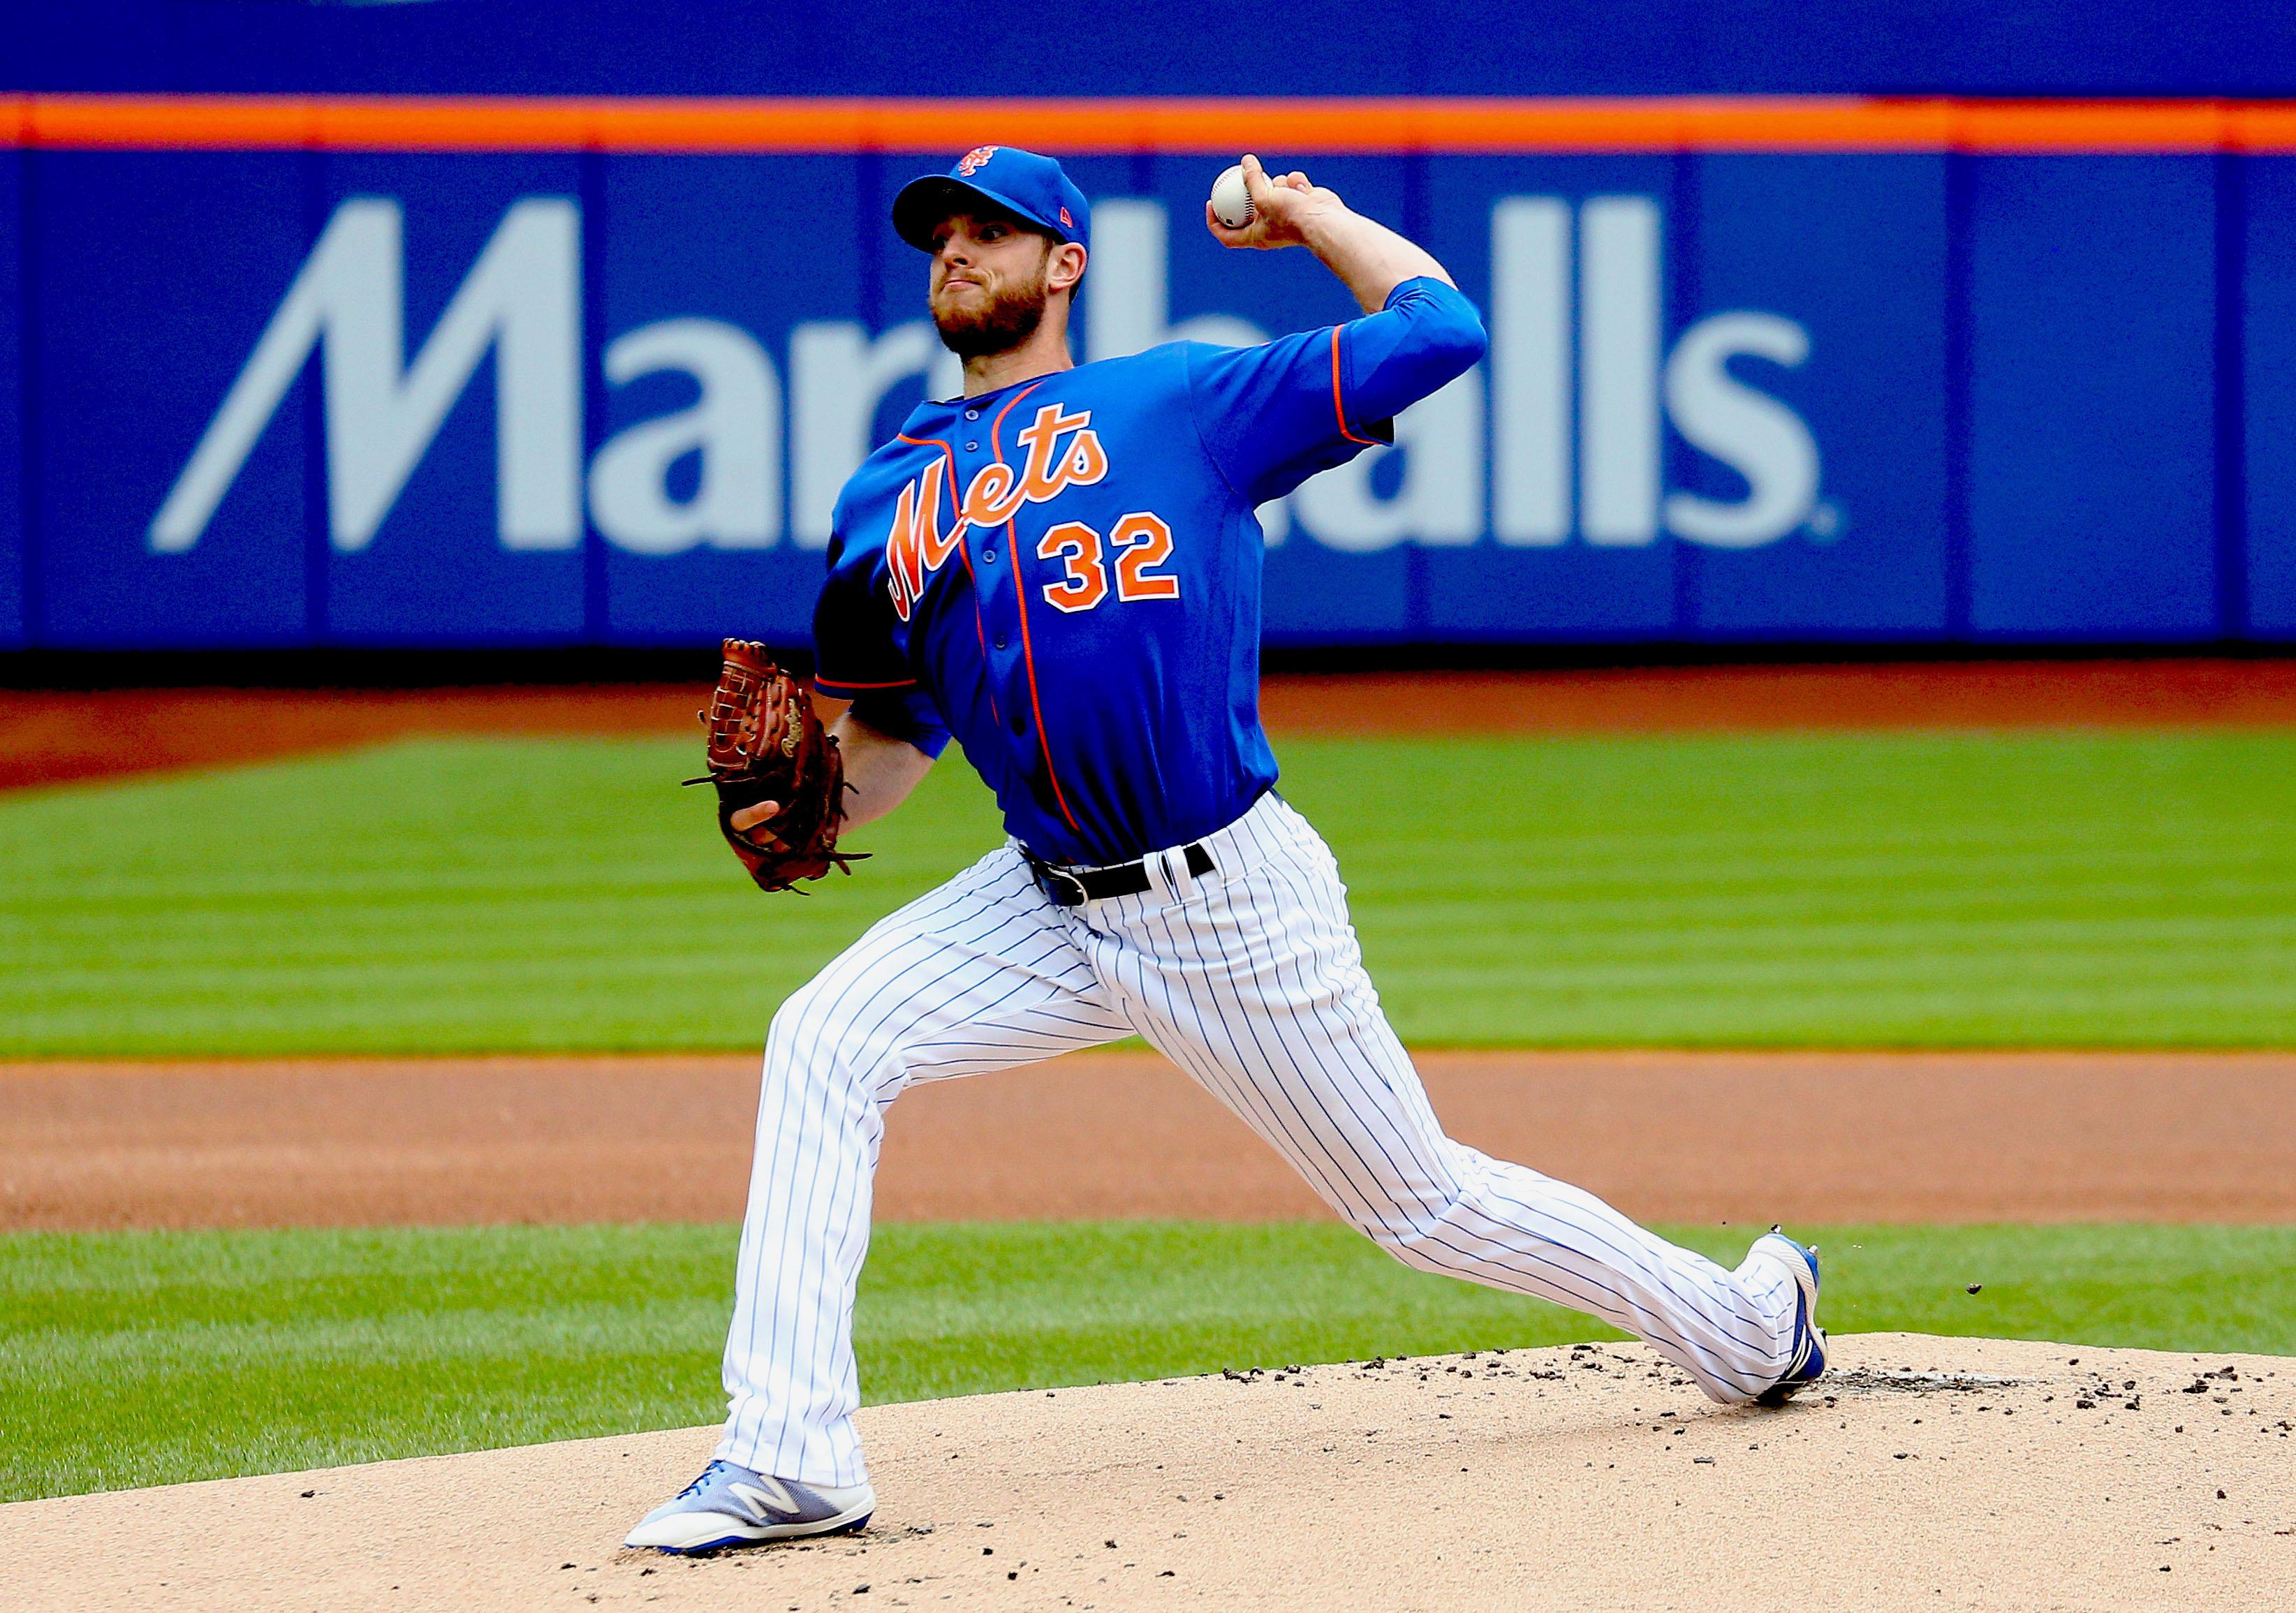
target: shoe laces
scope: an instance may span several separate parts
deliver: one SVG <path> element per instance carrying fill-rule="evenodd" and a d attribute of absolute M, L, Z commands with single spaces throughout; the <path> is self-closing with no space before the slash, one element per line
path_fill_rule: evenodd
<path fill-rule="evenodd" d="M 704 1469 L 700 1475 L 679 1494 L 678 1500 L 697 1494 L 727 1465 L 721 1460 L 713 1460 Z"/>

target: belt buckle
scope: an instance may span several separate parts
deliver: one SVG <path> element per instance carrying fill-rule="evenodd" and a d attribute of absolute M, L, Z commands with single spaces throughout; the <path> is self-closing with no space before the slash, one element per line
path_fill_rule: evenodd
<path fill-rule="evenodd" d="M 1038 882 L 1057 906 L 1080 907 L 1088 900 L 1088 894 L 1080 878 L 1072 872 L 1047 863 L 1040 863 L 1037 866 Z"/>

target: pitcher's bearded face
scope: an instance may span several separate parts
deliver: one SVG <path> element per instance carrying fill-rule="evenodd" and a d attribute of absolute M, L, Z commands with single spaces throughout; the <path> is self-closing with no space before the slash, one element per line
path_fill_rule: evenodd
<path fill-rule="evenodd" d="M 1049 297 L 1048 268 L 1053 242 L 1004 218 L 959 214 L 944 222 L 936 232 L 929 294 L 930 310 L 945 347 L 967 359 L 1006 351 L 1026 340 L 1041 323 Z"/>

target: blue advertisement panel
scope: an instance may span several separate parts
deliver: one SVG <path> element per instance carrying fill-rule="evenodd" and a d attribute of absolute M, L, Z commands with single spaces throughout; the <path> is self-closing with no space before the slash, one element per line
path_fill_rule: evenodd
<path fill-rule="evenodd" d="M 882 395 L 905 380 L 922 389 L 921 373 L 940 350 L 928 327 L 873 328 L 857 318 L 862 299 L 856 158 L 618 157 L 603 160 L 593 261 L 602 266 L 603 440 L 594 449 L 586 476 L 591 528 L 604 551 L 607 632 L 619 643 L 692 643 L 729 635 L 783 643 L 803 641 L 824 569 L 831 506 L 844 479 L 895 422 L 878 422 Z"/>
<path fill-rule="evenodd" d="M 2200 639 L 2215 635 L 2215 197 L 2212 158 L 2143 157 L 1994 157 L 1972 160 L 1971 220 L 1970 625 L 1980 636 L 2095 641 Z"/>
<path fill-rule="evenodd" d="M 38 152 L 30 157 L 33 391 L 29 397 L 41 643 L 61 647 L 283 644 L 306 637 L 304 356 L 260 340 L 304 256 L 304 159 L 291 154 Z"/>
<path fill-rule="evenodd" d="M 248 4 L 160 0 L 75 0 L 0 8 L 0 56 L 18 86 L 58 89 L 288 89 L 444 94 L 878 94 L 1029 93 L 1046 95 L 1238 94 L 1238 49 L 1217 48 L 1201 7 L 1184 0 L 1147 0 L 1095 10 L 1059 31 L 1057 46 L 989 0 L 879 0 L 840 8 L 691 0 L 670 5 L 571 0 L 547 8 L 492 0 L 424 4 Z M 2082 94 L 2284 94 L 2296 90 L 2296 17 L 2281 0 L 2214 0 L 2203 6 L 2142 0 L 1976 4 L 1962 0 L 1558 0 L 1535 6 L 1385 0 L 1297 0 L 1282 10 L 1283 48 L 1259 53 L 1248 76 L 1253 94 L 1637 94 L 1723 93 Z"/>
<path fill-rule="evenodd" d="M 23 251 L 20 154 L 0 150 L 0 649 L 20 648 L 26 641 L 26 571 L 28 557 L 23 531 L 22 452 L 25 423 L 21 398 L 23 371 L 20 340 L 23 292 L 20 273 Z"/>
<path fill-rule="evenodd" d="M 1423 602 L 1420 628 L 1427 638 L 1602 640 L 1673 636 L 1677 614 L 1675 546 L 1660 528 L 1665 451 L 1660 391 L 1660 348 L 1669 328 L 1676 160 L 1663 157 L 1436 158 L 1428 163 L 1426 242 L 1485 314 L 1492 346 L 1480 372 L 1447 390 L 1435 429 L 1414 436 L 1430 448 L 1469 440 L 1464 465 L 1429 466 L 1418 491 L 1427 511 L 1415 532 Z"/>
<path fill-rule="evenodd" d="M 2244 325 L 2246 626 L 2256 637 L 2296 640 L 2296 158 L 2249 159 L 2245 164 Z"/>
<path fill-rule="evenodd" d="M 1269 642 L 2157 641 L 2296 633 L 2296 159 L 2122 156 L 1781 155 L 1324 156 L 1269 152 L 1431 247 L 1486 314 L 1484 362 L 1396 422 L 1397 438 L 1265 509 Z M 926 257 L 895 240 L 885 217 L 897 185 L 946 160 L 865 152 L 800 156 L 462 155 L 0 151 L 0 645 L 701 643 L 726 633 L 802 643 L 842 481 L 920 399 L 962 385 L 925 313 Z M 1349 317 L 1353 299 L 1307 252 L 1230 252 L 1203 229 L 1202 199 L 1223 159 L 1137 154 L 1072 160 L 1095 214 L 1091 266 L 1073 332 L 1079 359 L 1110 358 L 1171 339 L 1252 342 Z M 2241 575 L 2218 589 L 2218 487 L 2243 489 Z M 2218 343 L 2235 339 L 2242 407 L 2218 421 Z M 2218 263 L 2219 178 L 2245 175 L 2226 235 L 2242 252 Z"/>
<path fill-rule="evenodd" d="M 1710 155 L 1693 160 L 1697 244 L 1686 262 L 1686 328 L 1674 337 L 1664 373 L 1666 410 L 1689 466 L 1666 506 L 1667 528 L 1683 540 L 1690 628 L 1697 636 L 1812 639 L 1906 638 L 1942 634 L 1948 623 L 1946 348 L 1947 242 L 1945 158 L 1925 154 L 1838 157 Z"/>
<path fill-rule="evenodd" d="M 579 163 L 573 156 L 347 155 L 324 160 L 325 223 L 299 284 L 317 289 L 307 326 L 326 345 L 326 630 L 336 643 L 454 644 L 573 640 L 585 632 L 582 228 Z"/>

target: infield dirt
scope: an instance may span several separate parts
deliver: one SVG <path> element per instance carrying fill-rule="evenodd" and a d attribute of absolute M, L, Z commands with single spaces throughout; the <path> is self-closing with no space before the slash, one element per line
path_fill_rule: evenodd
<path fill-rule="evenodd" d="M 690 1478 L 709 1455 L 716 1430 L 701 1429 L 0 1506 L 0 1581 L 20 1609 L 385 1609 L 402 1613 L 563 1607 L 1406 1609 L 2265 1609 L 2296 1600 L 2296 1486 L 2290 1483 L 2296 1371 L 2290 1362 L 1890 1334 L 1837 1340 L 1835 1377 L 1785 1410 L 1718 1409 L 1642 1347 L 1581 1347 L 905 1404 L 862 1411 L 881 1499 L 865 1536 L 685 1560 L 617 1549 L 630 1522 Z"/>
<path fill-rule="evenodd" d="M 1421 1052 L 1415 1056 L 1441 1118 L 1461 1140 L 1592 1189 L 1642 1219 L 1686 1221 L 2291 1221 L 2296 1210 L 2296 1054 L 1508 1052 Z M 0 1065 L 0 1230 L 737 1219 L 748 1183 L 758 1068 L 750 1056 Z M 884 1219 L 1320 1216 L 1324 1210 L 1274 1152 L 1159 1056 L 1114 1052 L 914 1089 L 891 1107 L 875 1203 Z M 1803 1117 L 1791 1128 L 1762 1121 L 1780 1112 Z"/>

